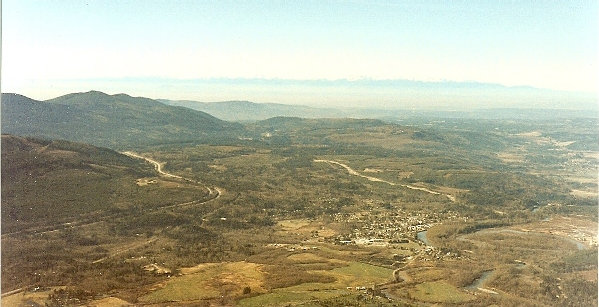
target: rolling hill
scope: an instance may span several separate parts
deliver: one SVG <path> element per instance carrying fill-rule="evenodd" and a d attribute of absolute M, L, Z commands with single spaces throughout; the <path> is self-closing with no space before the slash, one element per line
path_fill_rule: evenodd
<path fill-rule="evenodd" d="M 157 99 L 162 103 L 172 106 L 179 106 L 208 113 L 221 119 L 229 121 L 248 122 L 264 120 L 275 117 L 327 118 L 372 118 L 390 121 L 423 118 L 445 118 L 482 119 L 527 119 L 542 120 L 556 118 L 597 118 L 597 110 L 592 108 L 582 110 L 563 108 L 558 109 L 544 108 L 534 108 L 525 106 L 497 107 L 486 105 L 480 107 L 449 109 L 445 108 L 435 109 L 429 109 L 408 107 L 400 108 L 391 107 L 385 108 L 377 107 L 375 102 L 369 108 L 345 107 L 332 108 L 328 107 L 314 107 L 302 105 L 293 105 L 274 103 L 260 103 L 244 101 L 200 102 L 198 101 Z"/>
<path fill-rule="evenodd" d="M 231 136 L 241 129 L 241 125 L 224 121 L 205 113 L 181 107 L 169 106 L 149 98 L 132 97 L 125 94 L 109 95 L 101 92 L 91 91 L 83 93 L 73 93 L 45 101 L 37 101 L 18 94 L 2 94 L 2 132 L 10 134 L 76 141 L 113 148 L 124 148 L 173 142 L 201 142 L 209 139 L 224 138 Z"/>
<path fill-rule="evenodd" d="M 194 184 L 186 184 L 175 179 L 161 177 L 149 163 L 119 153 L 110 149 L 80 143 L 58 140 L 47 140 L 3 134 L 1 138 L 2 157 L 1 180 L 2 199 L 1 214 L 2 248 L 2 290 L 9 291 L 45 283 L 67 271 L 80 272 L 88 271 L 91 262 L 111 255 L 112 245 L 122 241 L 125 247 L 140 243 L 137 233 L 144 227 L 161 230 L 165 221 L 171 223 L 182 223 L 182 217 L 162 208 L 177 204 L 206 199 L 208 195 L 207 189 Z M 120 267 L 149 280 L 154 280 L 150 274 L 143 276 L 143 269 L 133 264 L 119 263 Z M 89 285 L 102 285 L 97 280 L 104 272 L 95 271 Z M 112 264 L 111 268 L 121 276 L 122 272 Z M 14 306 L 21 305 L 4 302 L 4 297 L 1 305 Z M 76 283 L 82 282 L 82 275 L 78 275 Z M 133 283 L 129 280 L 122 283 L 126 286 Z"/>
<path fill-rule="evenodd" d="M 97 147 L 90 145 L 65 141 L 54 141 L 8 135 L 2 135 L 2 229 L 4 233 L 16 230 L 22 230 L 40 224 L 56 223 L 67 217 L 72 218 L 80 214 L 100 210 L 106 210 L 114 205 L 116 199 L 122 198 L 120 190 L 123 190 L 122 177 L 132 182 L 135 178 L 154 174 L 152 168 L 138 159 L 134 159 L 109 149 Z"/>
<path fill-rule="evenodd" d="M 352 115 L 345 110 L 328 108 L 320 108 L 298 105 L 292 105 L 273 103 L 258 103 L 247 101 L 202 102 L 186 100 L 177 100 L 157 99 L 162 103 L 173 106 L 180 106 L 208 113 L 222 119 L 230 121 L 251 121 L 264 120 L 269 118 L 282 116 L 289 117 L 320 118 L 330 118 L 347 117 Z"/>

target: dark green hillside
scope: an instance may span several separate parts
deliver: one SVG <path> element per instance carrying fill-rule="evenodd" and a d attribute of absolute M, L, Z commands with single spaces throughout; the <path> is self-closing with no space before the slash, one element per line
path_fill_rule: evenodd
<path fill-rule="evenodd" d="M 95 91 L 70 94 L 42 102 L 33 100 L 17 94 L 2 94 L 2 132 L 7 133 L 28 136 L 65 139 L 114 148 L 127 148 L 146 145 L 176 142 L 200 142 L 216 138 L 224 138 L 235 135 L 241 126 L 223 121 L 203 112 L 191 110 L 185 108 L 168 106 L 147 98 L 132 97 L 124 94 L 110 95 Z"/>
<path fill-rule="evenodd" d="M 341 119 L 337 118 L 312 119 L 308 119 L 296 117 L 283 117 L 279 116 L 260 121 L 248 126 L 249 127 L 254 127 L 258 129 L 290 130 L 305 130 L 328 129 L 359 129 L 367 127 L 376 127 L 386 125 L 383 121 L 375 119 L 357 119 L 345 118 Z"/>
<path fill-rule="evenodd" d="M 67 129 L 71 122 L 81 122 L 84 114 L 80 114 L 70 106 L 59 105 L 55 106 L 40 102 L 18 94 L 5 94 L 3 93 L 1 97 L 1 121 L 3 133 L 8 133 L 26 135 L 33 135 L 44 136 L 50 138 L 58 138 L 62 133 L 60 131 Z"/>
<path fill-rule="evenodd" d="M 184 200 L 202 198 L 204 191 L 195 189 L 191 190 L 193 195 L 186 195 L 185 189 L 160 189 L 156 186 L 149 189 L 140 189 L 135 183 L 137 178 L 156 176 L 152 166 L 137 159 L 131 158 L 109 149 L 65 141 L 51 141 L 7 135 L 2 135 L 2 167 L 1 171 L 2 197 L 2 234 L 76 221 L 94 216 L 98 217 L 141 206 L 148 208 L 163 206 L 178 200 Z"/>

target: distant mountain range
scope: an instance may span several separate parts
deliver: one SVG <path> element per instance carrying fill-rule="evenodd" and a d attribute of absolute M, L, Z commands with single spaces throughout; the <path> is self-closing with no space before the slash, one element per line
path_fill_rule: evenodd
<path fill-rule="evenodd" d="M 75 141 L 116 149 L 124 149 L 154 145 L 189 142 L 214 144 L 240 138 L 255 137 L 255 127 L 263 129 L 281 121 L 281 117 L 322 118 L 366 118 L 393 121 L 414 118 L 452 118 L 523 119 L 598 118 L 597 110 L 582 110 L 528 109 L 517 108 L 460 110 L 455 111 L 447 110 L 416 110 L 345 108 L 321 108 L 297 105 L 290 105 L 271 103 L 256 103 L 245 101 L 234 101 L 205 103 L 192 101 L 155 100 L 141 97 L 134 97 L 124 94 L 109 95 L 98 91 L 70 94 L 44 101 L 39 101 L 17 94 L 1 94 L 1 123 L 2 133 L 9 134 Z M 264 121 L 249 126 L 230 121 Z M 284 120 L 285 125 L 295 122 Z"/>
<path fill-rule="evenodd" d="M 519 109 L 542 109 L 597 110 L 598 97 L 596 91 L 587 92 L 554 90 L 524 86 L 507 86 L 499 84 L 475 82 L 437 81 L 423 81 L 399 79 L 380 80 L 376 79 L 300 80 L 286 79 L 235 78 L 182 79 L 162 78 L 132 78 L 104 78 L 65 80 L 52 84 L 52 88 L 36 82 L 36 92 L 48 95 L 63 95 L 55 88 L 82 88 L 99 89 L 112 93 L 127 92 L 146 97 L 163 98 L 171 100 L 190 100 L 207 102 L 218 101 L 250 101 L 262 103 L 269 102 L 288 105 L 303 105 L 317 108 L 338 109 L 355 108 L 384 110 L 449 111 L 469 111 L 476 109 L 514 108 Z M 12 89 L 17 92 L 21 89 Z"/>
<path fill-rule="evenodd" d="M 246 101 L 203 102 L 192 101 L 188 100 L 176 100 L 158 99 L 156 100 L 168 105 L 184 107 L 208 113 L 216 117 L 229 121 L 257 121 L 279 116 L 290 117 L 317 118 L 333 118 L 350 117 L 352 113 L 342 109 L 326 108 L 320 108 L 298 105 L 292 105 L 272 103 L 257 103 Z"/>
<path fill-rule="evenodd" d="M 358 108 L 347 107 L 343 108 L 322 108 L 298 105 L 292 105 L 272 103 L 259 103 L 244 101 L 202 102 L 186 100 L 178 100 L 156 99 L 167 105 L 184 107 L 195 110 L 205 112 L 227 121 L 258 121 L 280 116 L 289 117 L 314 118 L 362 118 L 383 119 L 392 121 L 402 119 L 419 117 L 434 118 L 518 119 L 542 119 L 590 117 L 599 117 L 597 110 L 591 108 L 587 110 L 530 108 L 490 108 L 450 110 L 431 110 Z"/>
<path fill-rule="evenodd" d="M 242 129 L 241 124 L 226 122 L 206 113 L 181 107 L 169 106 L 151 99 L 131 96 L 124 94 L 110 95 L 95 91 L 81 93 L 73 93 L 45 101 L 37 101 L 18 94 L 2 94 L 2 111 L 1 115 L 2 133 L 76 141 L 113 148 L 123 148 L 172 142 L 199 141 L 216 137 L 224 138 Z"/>

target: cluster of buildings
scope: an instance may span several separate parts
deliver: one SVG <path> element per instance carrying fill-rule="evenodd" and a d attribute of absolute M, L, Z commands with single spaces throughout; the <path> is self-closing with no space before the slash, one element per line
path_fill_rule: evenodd
<path fill-rule="evenodd" d="M 301 244 L 297 244 L 277 243 L 270 243 L 272 244 L 268 244 L 265 246 L 272 248 L 278 248 L 285 249 L 290 252 L 301 251 L 319 250 L 318 249 L 320 248 L 317 246 L 309 246 Z"/>
<path fill-rule="evenodd" d="M 353 222 L 360 227 L 354 228 L 351 233 L 334 237 L 333 242 L 337 244 L 349 244 L 364 245 L 385 246 L 390 244 L 407 243 L 416 239 L 416 233 L 424 231 L 444 220 L 456 218 L 458 217 L 457 213 L 450 212 L 444 213 L 430 212 L 432 213 L 407 213 L 402 210 L 392 212 L 387 211 L 351 214 L 338 214 L 334 217 L 336 221 L 343 222 Z"/>

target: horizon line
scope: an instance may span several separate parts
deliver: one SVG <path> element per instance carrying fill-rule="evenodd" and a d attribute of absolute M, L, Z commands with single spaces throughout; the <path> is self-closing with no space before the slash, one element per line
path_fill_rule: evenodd
<path fill-rule="evenodd" d="M 370 110 L 377 111 L 386 110 L 385 108 L 360 106 L 348 106 L 344 107 L 334 106 L 323 106 L 323 107 L 304 104 L 290 104 L 275 102 L 260 102 L 248 100 L 233 100 L 211 101 L 203 101 L 184 99 L 151 98 L 146 96 L 135 96 L 122 92 L 110 94 L 104 91 L 91 89 L 91 90 L 66 93 L 61 95 L 43 100 L 39 100 L 20 93 L 12 92 L 1 92 L 2 95 L 19 95 L 39 102 L 43 102 L 69 95 L 77 94 L 98 93 L 110 96 L 124 95 L 134 98 L 139 98 L 148 99 L 163 103 L 159 100 L 166 100 L 176 102 L 185 102 L 211 104 L 216 103 L 243 102 L 255 104 L 271 104 L 311 108 L 324 110 L 329 109 L 346 109 L 348 110 L 353 109 Z M 599 110 L 599 105 L 595 104 L 592 108 L 583 109 L 558 107 L 559 108 L 541 107 L 537 108 L 528 106 L 526 107 L 519 107 L 499 106 L 495 107 L 489 106 L 472 106 L 462 110 L 453 106 L 430 106 L 417 108 L 409 107 L 398 108 L 393 110 L 402 110 L 428 112 L 438 111 L 447 112 L 464 112 L 468 109 L 473 110 L 535 110 L 539 111 L 546 110 L 558 111 L 556 110 L 573 111 L 595 111 Z"/>
<path fill-rule="evenodd" d="M 424 85 L 426 84 L 435 85 L 472 85 L 498 87 L 509 89 L 519 89 L 540 90 L 567 93 L 594 94 L 599 94 L 599 87 L 594 90 L 583 90 L 561 89 L 542 87 L 526 84 L 517 84 L 511 85 L 503 83 L 472 80 L 454 80 L 448 79 L 432 80 L 416 79 L 394 78 L 375 78 L 371 77 L 349 78 L 290 78 L 268 77 L 209 77 L 187 78 L 152 76 L 125 76 L 123 77 L 102 77 L 80 78 L 68 78 L 46 79 L 26 78 L 31 81 L 60 81 L 75 82 L 98 81 L 121 81 L 125 82 L 149 80 L 150 81 L 158 81 L 162 80 L 167 81 L 190 82 L 198 81 L 205 82 L 212 82 L 257 81 L 262 82 L 317 83 L 315 82 L 330 83 L 342 82 L 349 83 L 378 82 L 382 83 L 401 82 Z"/>

